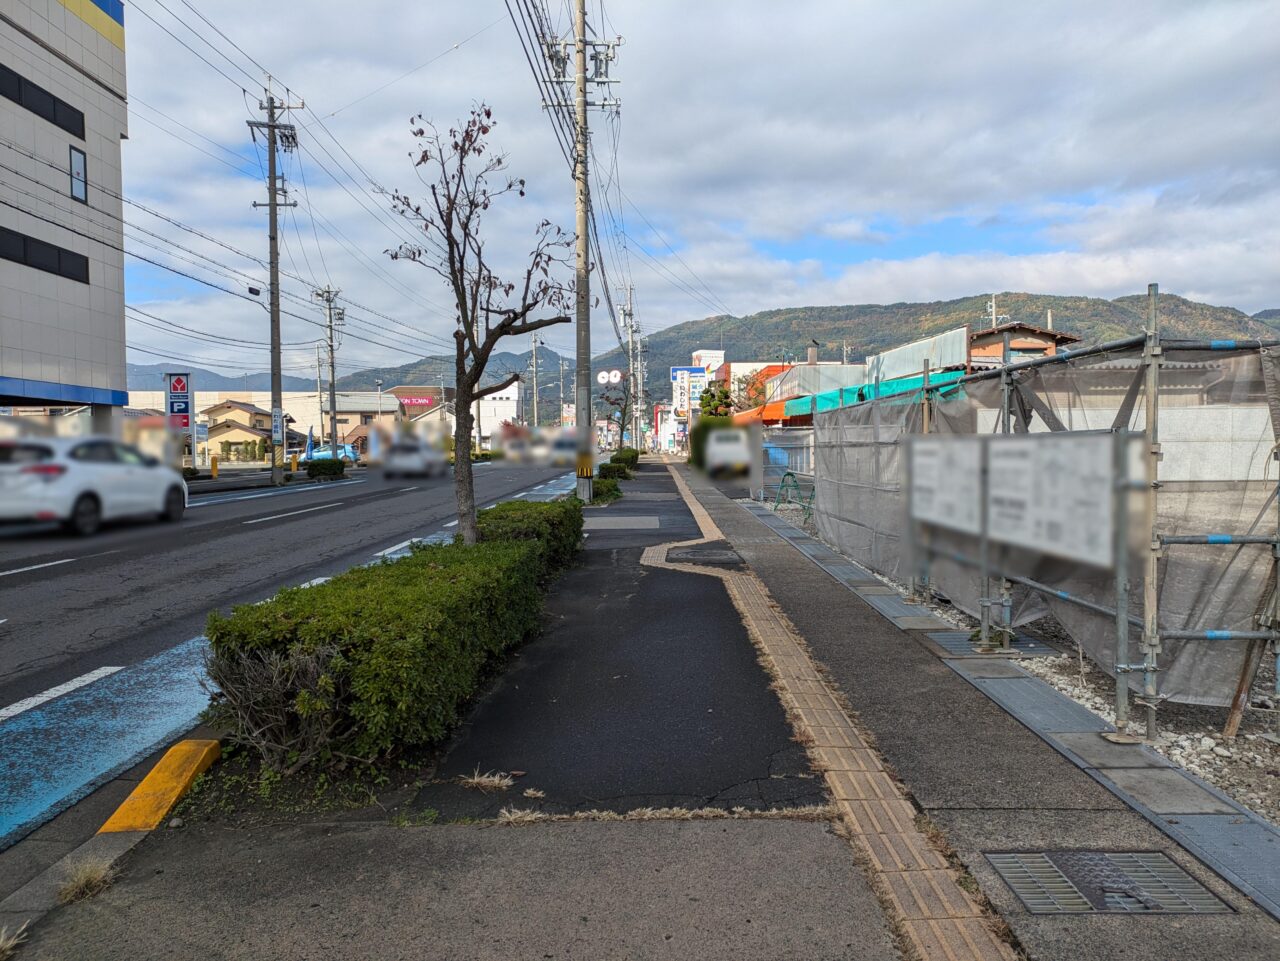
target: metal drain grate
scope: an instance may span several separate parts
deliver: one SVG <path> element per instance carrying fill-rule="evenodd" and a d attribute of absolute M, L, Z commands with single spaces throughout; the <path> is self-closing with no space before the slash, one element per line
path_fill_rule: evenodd
<path fill-rule="evenodd" d="M 989 853 L 986 858 L 1032 914 L 1110 913 L 1225 913 L 1233 910 L 1161 852 L 1048 851 L 1035 852 Z"/>

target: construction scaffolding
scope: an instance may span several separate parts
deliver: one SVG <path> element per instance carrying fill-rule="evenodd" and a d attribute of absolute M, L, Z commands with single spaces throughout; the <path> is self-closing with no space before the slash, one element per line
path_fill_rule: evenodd
<path fill-rule="evenodd" d="M 987 626 L 995 620 L 997 639 L 1006 641 L 1013 629 L 1051 613 L 1100 667 L 1123 678 L 1147 712 L 1148 733 L 1154 733 L 1156 707 L 1164 701 L 1231 707 L 1227 733 L 1233 734 L 1266 645 L 1276 646 L 1277 532 L 1280 528 L 1279 472 L 1274 464 L 1280 412 L 1280 351 L 1271 343 L 1228 341 L 1170 341 L 1159 336 L 1155 287 L 1151 288 L 1147 333 L 1094 347 L 1001 366 L 940 385 L 931 383 L 926 370 L 920 390 L 814 414 L 814 519 L 822 537 L 851 558 L 906 585 L 924 576 L 918 555 L 913 557 L 904 486 L 905 441 L 910 435 L 1125 431 L 1143 435 L 1127 473 L 1142 479 L 1129 511 L 1141 535 L 1125 566 L 1130 590 L 1120 590 L 1113 572 L 1004 545 L 990 547 L 985 573 L 958 558 L 973 559 L 972 544 L 946 530 L 929 533 L 928 585 Z M 1117 623 L 1131 625 L 1142 660 L 1131 664 Z M 1071 515 L 1062 507 L 1054 522 L 1070 525 Z M 1118 604 L 1128 612 L 1117 622 Z"/>

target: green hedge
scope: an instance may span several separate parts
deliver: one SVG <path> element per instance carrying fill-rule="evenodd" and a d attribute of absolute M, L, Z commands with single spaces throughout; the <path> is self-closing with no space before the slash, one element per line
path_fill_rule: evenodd
<path fill-rule="evenodd" d="M 609 503 L 623 496 L 620 486 L 617 480 L 609 478 L 596 478 L 593 483 L 593 503 Z"/>
<path fill-rule="evenodd" d="M 345 463 L 340 459 L 328 458 L 330 459 L 309 460 L 306 465 L 306 473 L 309 478 L 324 478 L 343 477 L 345 473 Z"/>
<path fill-rule="evenodd" d="M 689 435 L 689 463 L 698 468 L 705 468 L 705 452 L 707 437 L 710 432 L 720 428 L 732 426 L 733 421 L 732 417 L 727 417 L 703 415 L 696 422 Z"/>
<path fill-rule="evenodd" d="M 537 629 L 541 605 L 539 581 L 545 549 L 537 543 L 510 541 L 465 546 L 458 544 L 421 547 L 404 559 L 355 569 L 314 587 L 286 589 L 264 603 L 236 607 L 229 615 L 211 613 L 206 626 L 211 648 L 206 666 L 220 693 L 212 701 L 208 720 L 229 731 L 231 739 L 256 749 L 270 768 L 291 772 L 314 760 L 372 759 L 404 746 L 423 745 L 441 740 L 458 719 L 460 707 L 474 693 L 487 661 Z"/>
<path fill-rule="evenodd" d="M 637 449 L 629 447 L 622 447 L 609 458 L 611 463 L 624 465 L 629 469 L 634 469 L 638 464 L 640 453 Z"/>
<path fill-rule="evenodd" d="M 581 503 L 571 500 L 543 503 L 532 503 L 521 501 L 509 501 L 479 512 L 477 518 L 481 541 L 535 541 L 541 546 L 544 578 L 548 578 L 567 567 L 574 559 L 582 543 L 583 517 Z"/>
<path fill-rule="evenodd" d="M 603 463 L 598 466 L 597 471 L 597 478 L 604 480 L 628 480 L 633 477 L 627 466 L 621 463 Z"/>

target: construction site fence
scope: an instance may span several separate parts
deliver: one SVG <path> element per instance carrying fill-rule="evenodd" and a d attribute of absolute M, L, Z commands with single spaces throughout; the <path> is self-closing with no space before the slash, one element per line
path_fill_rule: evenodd
<path fill-rule="evenodd" d="M 813 517 L 821 537 L 857 563 L 906 584 L 915 576 L 904 486 L 905 439 L 912 434 L 1032 433 L 1050 431 L 1146 431 L 1149 410 L 1158 413 L 1154 528 L 1142 532 L 1150 556 L 1136 558 L 1126 600 L 1133 623 L 1146 623 L 1145 597 L 1154 597 L 1158 630 L 1147 639 L 1158 653 L 1155 700 L 1218 706 L 1238 704 L 1269 643 L 1275 648 L 1278 510 L 1276 446 L 1280 416 L 1280 351 L 1275 344 L 1228 341 L 1172 341 L 1140 336 L 1040 360 L 1015 363 L 952 383 L 815 414 L 813 429 L 773 430 L 766 435 L 778 460 L 772 469 L 766 449 L 767 482 L 778 483 L 783 463 L 797 474 L 801 466 L 814 485 Z M 1024 625 L 1051 613 L 1091 659 L 1109 673 L 1116 673 L 1116 586 L 1112 572 L 1019 549 L 1001 548 L 994 564 L 1011 576 L 1004 586 L 1008 628 Z M 948 560 L 945 553 L 965 554 L 974 546 L 944 533 L 930 566 L 930 586 L 975 618 L 985 598 L 982 582 L 972 566 Z M 1149 697 L 1136 673 L 1129 678 L 1134 690 Z M 1155 590 L 1146 589 L 1153 569 Z"/>

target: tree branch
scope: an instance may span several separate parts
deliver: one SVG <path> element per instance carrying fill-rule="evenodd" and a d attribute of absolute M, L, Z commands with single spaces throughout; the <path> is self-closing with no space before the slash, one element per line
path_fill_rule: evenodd
<path fill-rule="evenodd" d="M 498 383 L 474 391 L 473 396 L 477 400 L 491 395 L 505 389 L 520 380 L 520 373 L 513 373 L 504 380 Z"/>

